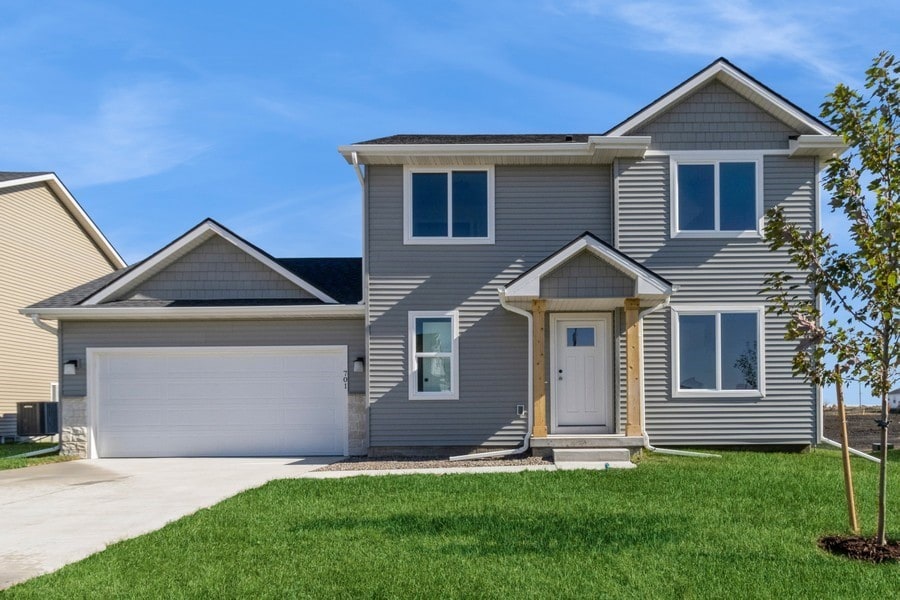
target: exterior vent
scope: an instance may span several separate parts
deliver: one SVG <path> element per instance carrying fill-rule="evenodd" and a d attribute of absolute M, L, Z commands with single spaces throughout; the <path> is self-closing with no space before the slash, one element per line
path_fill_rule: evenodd
<path fill-rule="evenodd" d="M 55 435 L 59 433 L 58 408 L 59 404 L 55 402 L 19 402 L 17 406 L 17 436 L 21 437 L 34 436 L 44 436 Z"/>

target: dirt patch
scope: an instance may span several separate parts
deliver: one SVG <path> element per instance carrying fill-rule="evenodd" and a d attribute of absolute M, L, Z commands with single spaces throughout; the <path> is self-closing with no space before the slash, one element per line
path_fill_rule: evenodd
<path fill-rule="evenodd" d="M 552 464 L 552 460 L 539 457 L 525 456 L 527 457 L 515 456 L 490 459 L 451 461 L 443 458 L 425 457 L 385 457 L 381 458 L 359 457 L 352 457 L 316 470 L 318 471 L 352 471 L 398 469 L 445 468 L 500 466 L 516 466 L 547 465 Z"/>
<path fill-rule="evenodd" d="M 867 538 L 852 536 L 827 536 L 819 539 L 819 547 L 833 554 L 845 556 L 854 560 L 876 563 L 889 562 L 900 562 L 900 542 L 889 540 L 886 545 L 880 546 L 875 543 L 874 538 Z"/>
<path fill-rule="evenodd" d="M 847 419 L 848 433 L 851 447 L 868 452 L 872 451 L 872 444 L 880 442 L 881 431 L 874 421 L 880 417 L 880 411 L 874 408 L 866 409 L 848 409 Z M 825 409 L 824 414 L 823 425 L 825 437 L 841 442 L 840 424 L 837 409 Z M 900 447 L 900 414 L 893 413 L 888 416 L 892 422 L 889 431 L 888 443 L 893 443 L 896 447 Z"/>

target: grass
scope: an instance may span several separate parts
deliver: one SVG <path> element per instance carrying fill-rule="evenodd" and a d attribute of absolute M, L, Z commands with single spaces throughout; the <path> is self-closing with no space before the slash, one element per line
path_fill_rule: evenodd
<path fill-rule="evenodd" d="M 158 532 L 117 544 L 81 562 L 8 590 L 10 598 L 139 597 L 150 598 L 329 597 L 511 597 L 748 598 L 893 597 L 900 577 L 900 565 L 861 564 L 825 554 L 815 546 L 819 535 L 844 531 L 845 521 L 839 454 L 822 450 L 806 454 L 726 453 L 721 460 L 652 456 L 633 471 L 530 472 L 521 474 L 367 477 L 338 480 L 278 480 L 171 524 Z M 861 520 L 867 531 L 874 528 L 876 464 L 854 460 Z M 894 532 L 900 529 L 900 503 L 894 502 L 889 518 Z M 894 462 L 890 485 L 900 491 L 900 462 Z"/>
<path fill-rule="evenodd" d="M 57 453 L 48 454 L 35 457 L 23 458 L 9 458 L 16 455 L 26 453 L 37 450 L 53 447 L 56 443 L 12 443 L 8 444 L 0 444 L 0 470 L 14 469 L 43 464 L 72 460 L 75 457 L 61 456 Z"/>

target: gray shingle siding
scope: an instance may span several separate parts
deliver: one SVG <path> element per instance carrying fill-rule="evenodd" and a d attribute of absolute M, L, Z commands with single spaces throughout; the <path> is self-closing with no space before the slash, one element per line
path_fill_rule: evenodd
<path fill-rule="evenodd" d="M 221 237 L 215 236 L 197 247 L 125 295 L 128 299 L 203 300 L 218 299 L 306 299 L 315 297 Z"/>
<path fill-rule="evenodd" d="M 635 284 L 633 279 L 586 251 L 579 254 L 545 276 L 541 281 L 541 296 L 547 298 L 629 297 L 633 295 Z"/>
<path fill-rule="evenodd" d="M 527 403 L 528 338 L 525 319 L 500 308 L 496 290 L 588 229 L 609 241 L 611 236 L 610 167 L 496 167 L 495 171 L 496 244 L 467 246 L 429 245 L 403 245 L 403 208 L 402 167 L 369 167 L 368 178 L 369 364 L 370 436 L 371 446 L 488 445 L 512 445 L 520 442 L 527 422 L 516 417 L 516 405 Z M 407 384 L 407 332 L 409 310 L 457 310 L 460 314 L 460 400 L 409 400 Z"/>
<path fill-rule="evenodd" d="M 799 133 L 748 101 L 722 83 L 713 81 L 650 122 L 637 129 L 631 135 L 652 135 L 651 150 L 713 150 L 736 149 L 787 149 L 789 137 Z"/>
<path fill-rule="evenodd" d="M 203 321 L 64 321 L 60 323 L 60 364 L 72 359 L 78 360 L 80 365 L 86 365 L 86 348 L 155 347 L 270 346 L 321 345 L 348 345 L 349 393 L 363 393 L 365 389 L 364 374 L 352 372 L 352 363 L 357 357 L 365 356 L 364 328 L 362 318 L 354 319 L 322 319 Z M 79 368 L 77 375 L 60 375 L 61 387 L 60 394 L 64 397 L 81 397 L 86 395 L 86 368 Z"/>
<path fill-rule="evenodd" d="M 783 340 L 784 320 L 767 314 L 765 342 L 766 395 L 763 399 L 707 398 L 672 398 L 671 347 L 671 311 L 664 310 L 644 318 L 646 419 L 648 431 L 655 444 L 814 443 L 816 426 L 815 389 L 790 373 L 794 344 Z M 792 270 L 784 253 L 770 253 L 762 239 L 671 239 L 669 227 L 669 159 L 663 156 L 639 160 L 619 161 L 616 168 L 618 182 L 619 248 L 679 286 L 672 305 L 739 303 L 760 304 L 764 301 L 758 294 L 766 273 L 775 270 Z M 764 210 L 780 205 L 800 225 L 810 229 L 815 224 L 815 159 L 770 155 L 764 158 Z"/>

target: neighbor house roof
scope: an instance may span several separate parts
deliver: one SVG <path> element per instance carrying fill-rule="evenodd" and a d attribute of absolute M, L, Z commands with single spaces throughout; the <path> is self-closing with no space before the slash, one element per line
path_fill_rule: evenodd
<path fill-rule="evenodd" d="M 127 265 L 124 260 L 55 174 L 51 172 L 10 172 L 0 171 L 0 189 L 35 183 L 43 183 L 48 186 L 113 267 L 120 269 Z"/>

